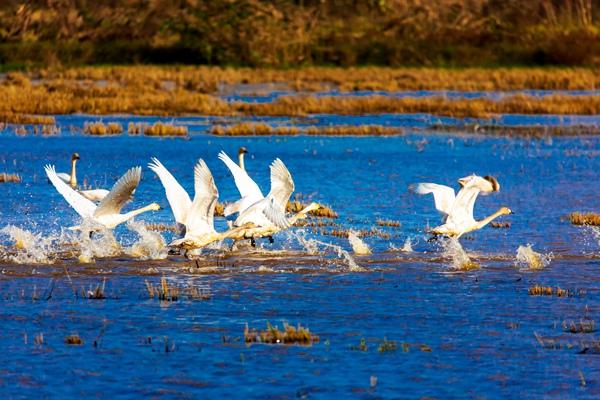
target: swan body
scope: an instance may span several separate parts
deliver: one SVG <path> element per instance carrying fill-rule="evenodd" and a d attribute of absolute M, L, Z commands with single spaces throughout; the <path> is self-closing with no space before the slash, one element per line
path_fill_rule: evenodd
<path fill-rule="evenodd" d="M 92 189 L 88 190 L 79 190 L 80 194 L 87 199 L 95 202 L 99 202 L 105 198 L 110 192 L 109 190 L 103 189 Z"/>
<path fill-rule="evenodd" d="M 431 234 L 442 235 L 458 238 L 464 234 L 482 228 L 498 217 L 504 215 L 512 214 L 512 211 L 507 207 L 502 207 L 496 212 L 480 221 L 475 220 L 473 216 L 474 203 L 480 193 L 486 194 L 499 191 L 500 186 L 498 182 L 495 178 L 490 176 L 482 177 L 476 175 L 472 175 L 459 179 L 458 181 L 462 188 L 456 195 L 453 189 L 447 186 L 431 183 L 419 183 L 410 187 L 416 194 L 433 194 L 436 208 L 441 214 L 443 224 L 430 230 Z"/>
<path fill-rule="evenodd" d="M 118 180 L 105 198 L 97 205 L 83 196 L 59 178 L 53 165 L 45 165 L 45 171 L 47 176 L 56 189 L 84 220 L 88 220 L 109 229 L 112 229 L 121 224 L 144 212 L 159 210 L 160 206 L 156 203 L 152 203 L 144 207 L 122 214 L 120 212 L 123 207 L 131 198 L 141 179 L 141 167 L 136 167 L 129 170 Z"/>
<path fill-rule="evenodd" d="M 236 228 L 220 233 L 214 229 L 214 212 L 218 197 L 218 191 L 211 173 L 204 160 L 200 159 L 194 169 L 194 183 L 195 197 L 189 208 L 186 210 L 184 223 L 185 227 L 185 234 L 183 238 L 175 240 L 168 245 L 171 247 L 178 247 L 187 250 L 198 249 L 206 246 L 214 242 L 223 240 L 237 233 L 241 228 Z M 165 187 L 168 194 L 169 189 Z"/>

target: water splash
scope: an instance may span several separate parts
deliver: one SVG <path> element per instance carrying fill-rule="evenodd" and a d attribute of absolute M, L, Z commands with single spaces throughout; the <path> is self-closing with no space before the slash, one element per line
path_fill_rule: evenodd
<path fill-rule="evenodd" d="M 30 263 L 49 264 L 54 262 L 56 257 L 56 251 L 54 251 L 54 242 L 57 238 L 53 235 L 43 235 L 40 233 L 35 233 L 9 224 L 0 230 L 0 234 L 8 236 L 14 242 L 13 251 L 8 250 L 0 250 L 0 256 L 12 262 L 20 264 Z"/>
<path fill-rule="evenodd" d="M 82 263 L 92 263 L 97 258 L 110 257 L 119 256 L 122 252 L 122 248 L 115 238 L 111 230 L 96 225 L 92 226 L 88 225 L 88 223 L 84 221 L 84 223 L 78 231 L 79 235 L 77 243 L 81 252 L 78 257 L 78 261 Z M 93 234 L 89 235 L 92 230 Z"/>
<path fill-rule="evenodd" d="M 362 241 L 359 237 L 357 232 L 351 229 L 348 233 L 348 238 L 349 242 L 352 247 L 354 254 L 359 255 L 368 255 L 373 254 L 367 244 Z"/>
<path fill-rule="evenodd" d="M 542 269 L 549 265 L 552 257 L 552 253 L 544 254 L 539 253 L 534 251 L 531 244 L 524 246 L 522 245 L 518 247 L 516 256 L 515 261 L 515 265 L 520 268 L 525 269 Z"/>
<path fill-rule="evenodd" d="M 471 259 L 461 245 L 458 239 L 454 238 L 446 238 L 441 241 L 441 243 L 443 250 L 445 256 L 452 259 L 452 269 L 464 271 L 475 269 L 479 269 L 480 267 L 477 263 L 471 260 Z"/>
<path fill-rule="evenodd" d="M 365 271 L 365 269 L 359 266 L 349 252 L 345 250 L 340 246 L 335 245 L 317 240 L 313 238 L 306 239 L 306 232 L 303 230 L 298 230 L 294 232 L 290 231 L 290 233 L 304 248 L 309 254 L 317 254 L 320 246 L 325 248 L 334 250 L 338 258 L 343 258 L 346 262 L 350 271 L 355 272 Z"/>
<path fill-rule="evenodd" d="M 168 251 L 164 238 L 157 232 L 147 229 L 146 225 L 143 222 L 129 221 L 127 225 L 128 229 L 134 232 L 139 236 L 139 240 L 125 249 L 125 253 L 131 256 L 144 260 L 152 260 L 167 259 Z"/>
<path fill-rule="evenodd" d="M 390 242 L 389 249 L 390 251 L 395 252 L 404 252 L 408 253 L 413 252 L 412 239 L 409 237 L 407 237 L 402 247 L 396 247 L 392 244 Z"/>

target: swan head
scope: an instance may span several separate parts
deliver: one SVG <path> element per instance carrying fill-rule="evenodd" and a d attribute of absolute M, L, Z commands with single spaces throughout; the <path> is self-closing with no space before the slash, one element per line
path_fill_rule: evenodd
<path fill-rule="evenodd" d="M 148 207 L 148 209 L 152 211 L 156 211 L 161 210 L 161 206 L 159 204 L 155 203 L 151 203 Z"/>
<path fill-rule="evenodd" d="M 248 152 L 246 148 L 244 147 L 240 147 L 238 151 L 238 155 L 247 154 Z"/>
<path fill-rule="evenodd" d="M 71 161 L 75 161 L 80 159 L 80 157 L 78 153 L 73 153 L 71 157 Z"/>
<path fill-rule="evenodd" d="M 494 192 L 496 192 L 500 190 L 500 186 L 499 183 L 495 177 L 488 175 L 487 175 L 482 178 L 489 182 L 492 186 Z"/>
<path fill-rule="evenodd" d="M 305 209 L 306 212 L 316 211 L 322 207 L 321 205 L 315 202 L 311 202 Z"/>
<path fill-rule="evenodd" d="M 509 208 L 505 206 L 503 206 L 497 211 L 502 215 L 507 215 L 514 214 L 514 212 Z"/>

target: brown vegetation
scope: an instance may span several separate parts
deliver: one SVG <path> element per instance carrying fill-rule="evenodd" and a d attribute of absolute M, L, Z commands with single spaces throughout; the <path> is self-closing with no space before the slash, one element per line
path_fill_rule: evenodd
<path fill-rule="evenodd" d="M 308 329 L 299 325 L 296 327 L 291 326 L 284 322 L 283 325 L 283 331 L 280 331 L 278 327 L 267 323 L 267 330 L 262 330 L 250 329 L 246 323 L 244 334 L 244 339 L 246 343 L 286 344 L 291 344 L 310 345 L 314 343 L 319 342 L 320 338 L 316 335 L 311 333 Z"/>
<path fill-rule="evenodd" d="M 99 121 L 100 122 L 89 123 L 85 123 L 83 131 L 86 134 L 98 136 L 111 135 L 115 135 L 123 133 L 123 128 L 121 124 L 114 122 L 110 122 L 105 125 L 103 122 Z"/>
<path fill-rule="evenodd" d="M 210 294 L 202 290 L 195 286 L 182 287 L 169 285 L 167 279 L 163 276 L 160 281 L 160 285 L 155 285 L 148 281 L 145 281 L 146 289 L 150 298 L 153 299 L 155 298 L 161 301 L 170 302 L 174 302 L 184 297 L 190 300 L 206 300 L 210 299 Z"/>
<path fill-rule="evenodd" d="M 396 0 L 276 1 L 238 0 L 233 3 L 216 1 L 187 1 L 183 2 L 118 0 L 103 2 L 89 0 L 67 1 L 40 1 L 4 0 L 0 6 L 0 59 L 4 64 L 117 63 L 156 63 L 287 66 L 316 64 L 339 65 L 445 65 L 550 64 L 582 64 L 594 62 L 599 53 L 599 11 L 592 0 L 542 0 L 518 1 L 469 0 L 417 1 Z"/>
<path fill-rule="evenodd" d="M 585 225 L 600 226 L 600 214 L 596 213 L 584 213 L 574 212 L 569 215 L 570 222 L 575 225 Z"/>
<path fill-rule="evenodd" d="M 0 113 L 0 122 L 7 124 L 37 125 L 55 125 L 55 118 L 51 116 L 39 115 L 32 115 L 15 113 L 8 111 Z"/>
<path fill-rule="evenodd" d="M 304 128 L 292 126 L 283 126 L 273 127 L 264 123 L 241 123 L 227 126 L 215 125 L 210 129 L 212 134 L 220 136 L 241 136 L 280 135 L 297 135 L 301 134 L 308 135 L 339 136 L 383 136 L 396 135 L 403 132 L 401 128 L 387 127 L 379 125 L 370 125 L 346 126 L 342 125 L 338 126 L 317 127 L 313 126 Z"/>
<path fill-rule="evenodd" d="M 426 130 L 445 132 L 465 132 L 481 134 L 489 134 L 507 136 L 519 136 L 536 137 L 559 136 L 586 135 L 596 135 L 600 134 L 600 126 L 579 125 L 565 126 L 549 126 L 545 125 L 539 126 L 512 126 L 484 124 L 466 124 L 452 125 L 436 124 L 426 128 Z"/>
<path fill-rule="evenodd" d="M 22 181 L 21 176 L 17 174 L 7 173 L 0 173 L 0 183 L 19 183 Z"/>
<path fill-rule="evenodd" d="M 183 126 L 177 126 L 171 123 L 165 123 L 157 122 L 150 126 L 145 126 L 143 129 L 143 134 L 147 136 L 186 136 L 188 132 L 187 127 Z"/>
<path fill-rule="evenodd" d="M 501 229 L 506 229 L 510 228 L 511 224 L 510 222 L 501 222 L 493 221 L 489 224 L 492 228 Z"/>
<path fill-rule="evenodd" d="M 74 335 L 70 335 L 65 338 L 65 343 L 69 345 L 81 345 L 83 344 L 83 340 L 76 334 L 72 334 Z"/>
<path fill-rule="evenodd" d="M 318 217 L 329 218 L 333 219 L 338 218 L 338 214 L 329 207 L 324 205 L 320 205 L 320 208 L 315 210 L 310 211 L 309 214 Z M 308 205 L 304 204 L 297 200 L 292 201 L 288 201 L 286 208 L 286 212 L 293 213 L 298 213 Z"/>
<path fill-rule="evenodd" d="M 556 289 L 546 286 L 535 285 L 529 288 L 528 291 L 529 295 L 536 296 L 552 296 L 554 295 L 558 297 L 566 297 L 571 296 L 570 291 L 563 289 L 557 287 Z"/>
<path fill-rule="evenodd" d="M 380 226 L 391 227 L 400 227 L 401 225 L 402 224 L 398 221 L 388 220 L 377 219 L 376 222 L 376 224 Z"/>

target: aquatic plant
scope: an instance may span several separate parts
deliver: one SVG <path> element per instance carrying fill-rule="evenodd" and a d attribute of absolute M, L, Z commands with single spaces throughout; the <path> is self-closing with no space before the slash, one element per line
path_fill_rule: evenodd
<path fill-rule="evenodd" d="M 106 299 L 105 292 L 106 278 L 103 278 L 102 284 L 98 284 L 94 289 L 90 288 L 90 289 L 86 291 L 81 291 L 83 292 L 83 296 L 81 297 L 85 297 L 89 299 Z"/>
<path fill-rule="evenodd" d="M 20 175 L 12 173 L 0 173 L 0 183 L 20 183 L 22 179 Z"/>
<path fill-rule="evenodd" d="M 490 224 L 491 227 L 497 229 L 506 229 L 510 228 L 511 224 L 510 222 L 506 221 L 507 222 L 502 222 L 492 221 Z"/>
<path fill-rule="evenodd" d="M 97 122 L 89 123 L 85 122 L 83 132 L 86 134 L 98 136 L 111 135 L 115 135 L 123 133 L 123 128 L 121 124 L 114 122 L 110 122 L 105 125 L 103 122 L 99 121 Z"/>
<path fill-rule="evenodd" d="M 190 285 L 186 287 L 182 287 L 174 285 L 170 285 L 165 277 L 163 276 L 160 281 L 160 285 L 155 285 L 146 280 L 145 283 L 146 289 L 148 294 L 151 299 L 156 299 L 167 302 L 175 302 L 184 297 L 189 300 L 207 300 L 211 297 L 209 293 L 193 285 Z"/>
<path fill-rule="evenodd" d="M 400 227 L 401 225 L 402 224 L 398 221 L 389 220 L 377 219 L 376 222 L 376 224 L 380 226 L 391 227 Z"/>
<path fill-rule="evenodd" d="M 247 343 L 285 344 L 291 344 L 310 345 L 314 343 L 319 342 L 320 338 L 316 335 L 311 333 L 308 328 L 303 328 L 299 323 L 296 328 L 284 322 L 282 331 L 280 331 L 278 327 L 267 323 L 267 330 L 262 330 L 250 329 L 247 323 L 244 330 L 244 341 Z"/>
<path fill-rule="evenodd" d="M 600 214 L 591 212 L 587 213 L 574 212 L 569 215 L 570 222 L 574 225 L 583 225 L 600 226 Z"/>
<path fill-rule="evenodd" d="M 171 123 L 166 123 L 156 122 L 155 124 L 148 126 L 143 126 L 143 134 L 147 136 L 186 136 L 188 132 L 187 127 L 183 126 L 178 126 Z"/>
<path fill-rule="evenodd" d="M 80 337 L 80 336 L 76 334 L 74 334 L 67 336 L 64 341 L 68 345 L 83 345 L 84 342 L 83 341 Z"/>
<path fill-rule="evenodd" d="M 556 287 L 555 289 L 549 286 L 534 285 L 528 289 L 528 294 L 534 296 L 551 296 L 555 295 L 558 297 L 566 297 L 571 296 L 571 292 L 567 290 Z"/>
<path fill-rule="evenodd" d="M 359 345 L 354 346 L 356 345 L 351 346 L 351 350 L 356 350 L 365 352 L 368 351 L 368 347 L 365 338 L 361 338 Z"/>
<path fill-rule="evenodd" d="M 0 113 L 0 123 L 9 124 L 34 125 L 55 125 L 56 123 L 54 116 L 40 115 L 33 115 L 17 113 L 8 111 Z"/>
<path fill-rule="evenodd" d="M 385 337 L 382 342 L 379 344 L 378 348 L 378 352 L 383 353 L 397 350 L 397 345 L 396 341 L 388 341 Z"/>
<path fill-rule="evenodd" d="M 311 210 L 308 214 L 318 217 L 329 218 L 333 219 L 338 218 L 338 214 L 334 210 L 328 206 L 320 204 L 319 208 L 315 210 Z M 297 213 L 306 208 L 308 204 L 303 203 L 297 200 L 289 201 L 286 205 L 286 212 L 293 213 Z M 304 221 L 300 220 L 299 222 L 303 223 Z"/>
<path fill-rule="evenodd" d="M 337 136 L 383 136 L 396 135 L 403 132 L 401 128 L 391 127 L 387 127 L 379 125 L 347 125 L 319 127 L 314 126 L 305 128 L 281 126 L 275 127 L 262 123 L 250 123 L 245 122 L 237 124 L 225 126 L 219 125 L 214 125 L 210 131 L 213 135 L 222 136 L 250 136 L 273 135 L 297 135 L 301 134 L 308 135 Z"/>
<path fill-rule="evenodd" d="M 596 331 L 595 326 L 595 321 L 588 318 L 587 319 L 583 319 L 579 321 L 563 321 L 563 331 L 576 334 L 579 333 L 592 333 Z"/>

